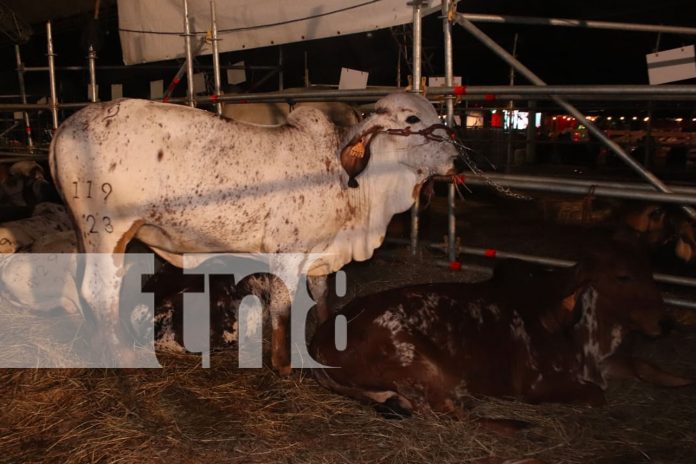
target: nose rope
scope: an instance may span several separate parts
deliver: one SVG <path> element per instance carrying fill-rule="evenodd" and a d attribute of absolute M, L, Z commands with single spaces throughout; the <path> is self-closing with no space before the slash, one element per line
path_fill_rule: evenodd
<path fill-rule="evenodd" d="M 412 131 L 410 127 L 406 127 L 401 129 L 385 129 L 383 132 L 391 135 L 406 136 L 420 135 L 430 141 L 445 142 L 452 144 L 457 150 L 459 159 L 468 167 L 471 172 L 483 178 L 485 182 L 499 193 L 505 196 L 516 199 L 525 200 L 532 200 L 533 197 L 518 193 L 513 191 L 509 188 L 498 183 L 489 177 L 474 161 L 469 155 L 473 150 L 461 143 L 455 131 L 450 127 L 440 123 L 436 123 L 418 131 Z M 457 175 L 452 175 L 451 179 L 460 198 L 464 199 L 459 187 L 461 183 L 471 194 L 471 190 L 466 186 L 462 180 L 463 176 Z M 433 133 L 434 131 L 439 129 L 443 130 L 447 133 L 448 137 L 444 137 Z"/>

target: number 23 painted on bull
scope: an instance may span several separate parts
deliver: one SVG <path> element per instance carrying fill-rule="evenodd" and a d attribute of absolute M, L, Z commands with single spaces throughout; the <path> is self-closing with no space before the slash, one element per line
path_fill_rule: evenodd
<path fill-rule="evenodd" d="M 84 217 L 90 226 L 89 233 L 99 233 L 100 230 L 96 228 L 98 222 L 95 215 L 90 214 Z M 102 226 L 104 231 L 108 233 L 113 233 L 113 228 L 111 218 L 107 216 L 102 216 Z M 101 190 L 104 195 L 103 200 L 106 202 L 108 198 L 111 194 L 113 189 L 110 183 L 106 182 L 101 184 Z M 92 190 L 93 180 L 88 180 L 84 182 L 87 186 L 87 199 L 92 199 Z M 79 181 L 73 181 L 74 191 L 73 199 L 79 199 Z"/>

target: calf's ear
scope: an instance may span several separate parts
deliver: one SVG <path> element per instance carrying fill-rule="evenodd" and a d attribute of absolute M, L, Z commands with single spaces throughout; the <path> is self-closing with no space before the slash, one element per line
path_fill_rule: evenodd
<path fill-rule="evenodd" d="M 382 126 L 377 125 L 366 129 L 352 138 L 342 149 L 340 155 L 340 161 L 343 168 L 349 176 L 348 186 L 356 189 L 359 185 L 355 178 L 364 171 L 368 164 L 371 156 L 370 145 L 373 139 L 378 133 L 382 131 Z"/>
<path fill-rule="evenodd" d="M 561 300 L 558 305 L 553 307 L 544 313 L 541 317 L 542 326 L 551 333 L 556 333 L 573 326 L 581 319 L 581 312 L 577 301 L 581 294 L 584 286 L 573 289 L 564 297 Z"/>

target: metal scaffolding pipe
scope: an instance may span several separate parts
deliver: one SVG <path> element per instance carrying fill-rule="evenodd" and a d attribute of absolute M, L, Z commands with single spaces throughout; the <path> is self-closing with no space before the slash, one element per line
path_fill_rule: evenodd
<path fill-rule="evenodd" d="M 48 157 L 48 155 L 42 155 L 20 156 L 5 156 L 5 154 L 0 153 L 0 164 L 13 163 L 18 161 L 33 160 L 46 160 Z"/>
<path fill-rule="evenodd" d="M 221 79 L 220 62 L 218 42 L 218 34 L 216 14 L 216 7 L 215 0 L 210 0 L 212 36 L 212 50 L 214 74 L 214 95 L 216 99 L 215 105 L 218 116 L 222 116 L 222 103 L 218 101 L 218 99 L 221 93 Z"/>
<path fill-rule="evenodd" d="M 445 84 L 448 88 L 453 86 L 453 58 L 452 35 L 452 25 L 450 21 L 450 11 L 456 11 L 456 5 L 458 0 L 442 0 L 442 16 L 444 43 L 445 75 Z M 455 192 L 455 184 L 451 182 L 448 186 L 448 220 L 447 249 L 448 256 L 450 260 L 454 260 L 456 256 L 456 232 L 455 201 L 456 197 Z M 451 94 L 446 97 L 446 118 L 445 122 L 448 127 L 454 127 L 454 98 Z"/>
<path fill-rule="evenodd" d="M 413 40 L 412 55 L 413 59 L 412 80 L 412 92 L 419 93 L 421 89 L 420 83 L 421 79 L 422 23 L 422 0 L 413 0 L 407 4 L 413 6 Z M 411 254 L 416 256 L 418 243 L 419 213 L 419 195 L 417 195 L 411 210 L 411 228 L 410 232 L 411 244 Z"/>
<path fill-rule="evenodd" d="M 696 309 L 696 302 L 679 298 L 668 297 L 663 294 L 663 302 L 668 305 L 692 309 Z M 460 270 L 468 270 L 484 274 L 488 274 L 488 278 L 492 277 L 493 270 L 492 268 L 475 264 L 464 263 L 460 263 Z M 450 267 L 450 262 L 438 261 L 435 263 L 440 266 L 446 267 Z"/>
<path fill-rule="evenodd" d="M 668 33 L 682 35 L 696 35 L 696 28 L 691 27 L 629 23 L 588 20 L 583 20 L 559 18 L 529 17 L 505 15 L 459 13 L 459 15 L 468 20 L 474 22 L 510 24 L 535 25 L 595 29 L 615 30 L 643 32 Z"/>
<path fill-rule="evenodd" d="M 658 190 L 664 192 L 670 192 L 664 183 L 632 158 L 615 142 L 608 137 L 590 121 L 576 108 L 558 96 L 553 96 L 552 99 L 574 117 L 582 124 L 596 137 L 601 141 L 635 171 L 651 184 Z M 545 87 L 546 83 L 530 70 L 469 21 L 460 16 L 457 16 L 457 22 L 510 65 L 514 66 L 517 71 L 536 85 Z M 696 210 L 688 206 L 682 206 L 682 209 L 692 218 L 696 218 Z"/>
<path fill-rule="evenodd" d="M 283 50 L 283 46 L 278 46 L 278 69 L 279 67 L 278 76 L 278 87 L 279 91 L 284 91 L 284 74 L 283 67 L 284 63 Z"/>
<path fill-rule="evenodd" d="M 179 69 L 180 65 L 167 65 L 159 64 L 155 65 L 149 64 L 135 64 L 131 65 L 100 65 L 100 70 L 162 70 Z M 56 66 L 56 71 L 83 71 L 89 68 L 85 66 Z M 249 65 L 248 68 L 252 70 L 272 70 L 277 68 L 277 66 L 271 65 Z M 48 66 L 24 67 L 24 72 L 43 72 L 48 71 Z M 221 69 L 245 69 L 245 66 L 237 65 L 221 65 Z M 212 65 L 198 65 L 199 69 L 209 70 L 213 69 Z M 205 44 L 205 36 L 200 40 Z M 194 49 L 194 56 L 198 55 Z"/>
<path fill-rule="evenodd" d="M 97 97 L 96 71 L 96 52 L 91 44 L 88 51 L 89 72 L 90 82 L 90 89 L 89 96 L 90 102 L 96 102 L 98 98 Z"/>
<path fill-rule="evenodd" d="M 54 55 L 51 20 L 46 23 L 47 41 L 47 52 L 49 68 L 50 101 L 49 101 L 52 117 L 52 125 L 53 131 L 57 130 L 59 124 L 58 115 L 57 97 L 56 84 Z"/>
<path fill-rule="evenodd" d="M 185 50 L 187 71 L 188 105 L 192 107 L 196 107 L 193 81 L 193 57 L 191 41 L 192 34 L 191 33 L 188 0 L 183 0 L 184 16 L 184 24 Z"/>
<path fill-rule="evenodd" d="M 593 93 L 592 86 L 549 86 L 545 87 L 527 86 L 478 86 L 474 87 L 443 87 L 427 89 L 427 97 L 454 95 L 463 100 L 492 100 L 491 96 L 503 99 L 528 99 L 531 95 L 536 98 L 549 97 L 553 94 L 572 94 L 582 89 L 581 95 L 589 96 Z M 297 91 L 295 92 L 275 92 L 252 94 L 235 94 L 221 95 L 217 100 L 221 102 L 238 103 L 263 102 L 286 102 L 309 101 L 319 99 L 375 100 L 391 93 L 404 91 L 397 87 L 383 87 L 376 89 Z M 606 91 L 610 90 L 621 93 L 621 98 L 629 98 L 633 101 L 641 99 L 657 100 L 661 99 L 696 100 L 696 86 L 655 86 L 651 89 L 646 86 L 603 86 L 595 93 L 611 96 Z M 0 103 L 0 111 L 46 110 L 51 106 L 47 104 Z M 80 108 L 89 104 L 89 102 L 59 103 L 58 108 Z M 214 102 L 215 96 L 202 96 L 197 99 L 199 103 Z M 172 103 L 187 103 L 188 97 L 167 99 Z M 519 90 L 520 94 L 507 94 L 507 92 Z M 182 67 L 182 75 L 185 69 L 186 63 Z"/>
<path fill-rule="evenodd" d="M 17 69 L 19 91 L 22 104 L 27 104 L 27 98 L 24 77 L 24 68 L 21 57 L 20 47 L 17 43 L 15 46 L 15 53 Z M 25 131 L 27 139 L 27 145 L 30 151 L 33 151 L 33 139 L 32 134 L 31 123 L 28 111 L 23 111 L 23 118 L 25 127 Z"/>
<path fill-rule="evenodd" d="M 665 304 L 692 309 L 696 309 L 696 302 L 680 298 L 664 297 L 663 295 L 663 300 Z"/>
<path fill-rule="evenodd" d="M 591 192 L 594 196 L 601 197 L 651 201 L 661 203 L 668 203 L 696 205 L 696 196 L 691 193 L 657 192 L 653 191 L 612 188 L 597 186 Z M 582 195 L 587 195 L 590 191 L 589 187 L 580 185 L 523 180 L 513 180 L 501 177 L 496 175 L 494 181 L 501 185 L 516 189 L 535 191 Z M 464 177 L 465 184 L 490 187 L 490 183 L 485 177 L 473 175 Z M 451 181 L 447 177 L 442 176 L 437 179 Z"/>
<path fill-rule="evenodd" d="M 622 189 L 644 191 L 654 192 L 651 186 L 642 183 L 620 182 L 615 182 L 596 180 L 582 180 L 548 176 L 539 176 L 512 174 L 486 173 L 487 177 L 494 181 L 499 182 L 511 181 L 518 182 L 543 183 L 579 186 L 588 189 L 595 187 L 614 189 Z M 696 195 L 696 187 L 668 185 L 668 188 L 674 193 L 679 193 Z M 464 179 L 470 179 L 467 175 Z M 450 179 L 442 178 L 448 180 Z"/>
<path fill-rule="evenodd" d="M 575 261 L 534 255 L 530 254 L 503 251 L 494 249 L 463 246 L 459 248 L 460 253 L 493 258 L 510 259 L 515 259 L 538 264 L 559 267 L 570 267 L 576 264 Z M 653 273 L 653 279 L 658 282 L 681 285 L 685 286 L 696 287 L 696 278 L 687 277 L 657 273 Z M 443 250 L 443 245 L 432 245 L 432 248 Z M 441 260 L 438 264 L 445 264 Z"/>

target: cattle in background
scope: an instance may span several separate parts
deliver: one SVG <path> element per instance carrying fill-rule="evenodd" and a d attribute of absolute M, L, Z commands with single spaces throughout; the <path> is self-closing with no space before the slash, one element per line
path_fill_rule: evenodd
<path fill-rule="evenodd" d="M 31 247 L 36 240 L 49 236 L 56 233 L 65 232 L 74 234 L 73 228 L 70 219 L 63 206 L 52 203 L 40 203 L 34 208 L 32 217 L 13 221 L 6 222 L 0 225 L 0 253 L 13 253 L 19 251 L 24 251 Z"/>
<path fill-rule="evenodd" d="M 359 114 L 351 105 L 341 102 L 302 102 L 292 105 L 285 103 L 228 103 L 223 106 L 223 116 L 239 122 L 244 122 L 252 124 L 270 126 L 287 124 L 289 113 L 301 107 L 318 109 L 324 113 L 330 121 L 338 127 L 347 128 L 359 123 L 361 119 Z"/>
<path fill-rule="evenodd" d="M 39 164 L 31 160 L 25 160 L 16 162 L 9 166 L 6 164 L 0 164 L 0 203 L 4 206 L 22 207 L 33 208 L 36 204 L 47 201 L 54 201 L 57 199 L 55 192 L 47 179 L 43 169 Z"/>
<path fill-rule="evenodd" d="M 183 252 L 317 253 L 322 256 L 313 262 L 294 262 L 289 271 L 295 275 L 306 269 L 315 298 L 321 303 L 326 295 L 325 276 L 353 260 L 367 260 L 382 242 L 390 217 L 411 207 L 421 185 L 434 174 L 454 174 L 453 162 L 458 154 L 432 105 L 420 95 L 402 93 L 389 95 L 377 102 L 375 112 L 340 138 L 339 131 L 320 110 L 302 107 L 288 115 L 288 125 L 265 128 L 219 118 L 206 111 L 139 100 L 121 100 L 88 106 L 64 122 L 53 139 L 49 157 L 52 175 L 76 224 L 79 249 L 89 252 L 81 292 L 104 332 L 97 343 L 107 343 L 116 363 L 128 364 L 132 353 L 119 335 L 118 297 L 125 247 L 132 238 L 138 238 L 166 260 L 181 267 Z M 270 303 L 273 324 L 272 363 L 281 373 L 289 373 L 288 317 L 293 294 Z M 272 274 L 287 264 L 279 258 L 270 265 Z M 320 318 L 329 316 L 325 305 L 319 303 Z M 109 258 L 94 253 L 114 253 Z"/>
<path fill-rule="evenodd" d="M 683 211 L 677 207 L 666 205 L 649 204 L 633 202 L 627 202 L 623 209 L 618 214 L 619 228 L 626 227 L 648 244 L 652 251 L 654 265 L 662 270 L 680 273 L 693 273 L 696 268 L 696 237 L 693 220 L 687 217 Z"/>
<path fill-rule="evenodd" d="M 142 292 L 154 294 L 154 331 L 155 347 L 160 350 L 181 351 L 185 349 L 183 333 L 184 292 L 204 292 L 204 283 L 203 276 L 194 274 L 186 274 L 180 269 L 166 263 L 143 284 Z M 239 338 L 238 310 L 243 299 L 249 295 L 257 297 L 267 309 L 269 302 L 269 292 L 271 275 L 254 274 L 237 281 L 233 275 L 213 275 L 209 276 L 210 340 L 210 350 L 222 349 L 237 345 Z M 242 337 L 253 337 L 259 327 L 265 329 L 268 325 L 268 311 L 264 310 L 260 326 L 254 321 L 249 321 L 244 325 L 246 332 Z M 141 333 L 153 329 L 151 321 L 143 321 L 150 327 L 144 327 Z M 197 311 L 201 308 L 187 307 L 187 310 Z"/>
<path fill-rule="evenodd" d="M 688 384 L 689 380 L 667 374 L 645 362 L 623 357 L 617 351 L 627 333 L 635 330 L 653 337 L 662 333 L 665 314 L 660 294 L 652 280 L 648 263 L 632 244 L 613 243 L 605 249 L 589 251 L 573 269 L 550 272 L 528 264 L 508 263 L 489 281 L 477 284 L 445 283 L 412 286 L 382 292 L 352 300 L 340 313 L 320 327 L 309 350 L 318 361 L 335 369 L 315 369 L 316 380 L 331 390 L 367 402 L 385 403 L 401 410 L 423 412 L 429 410 L 458 413 L 455 401 L 466 394 L 514 397 L 530 402 L 573 402 L 602 403 L 607 380 L 612 374 L 623 375 L 630 374 L 662 384 L 676 386 Z M 347 344 L 344 351 L 337 349 L 334 338 L 334 327 L 337 316 L 347 319 Z"/>

